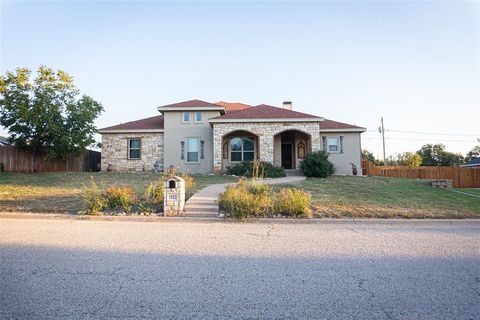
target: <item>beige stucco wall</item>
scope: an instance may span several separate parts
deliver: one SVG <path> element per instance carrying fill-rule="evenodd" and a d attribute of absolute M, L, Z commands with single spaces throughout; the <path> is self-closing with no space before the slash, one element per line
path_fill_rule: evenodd
<path fill-rule="evenodd" d="M 336 133 L 328 132 L 320 132 L 320 136 L 333 137 L 338 137 L 343 136 L 343 153 L 329 153 L 329 159 L 333 164 L 335 168 L 335 174 L 345 175 L 343 174 L 351 175 L 352 171 L 350 163 L 354 163 L 356 166 L 360 176 L 362 172 L 361 167 L 361 134 L 358 132 L 334 132 Z"/>
<path fill-rule="evenodd" d="M 182 123 L 182 111 L 164 111 L 165 157 L 164 165 L 167 169 L 170 165 L 179 166 L 179 172 L 198 173 L 213 173 L 213 131 L 208 121 L 208 119 L 221 115 L 219 111 L 202 111 L 202 122 L 198 123 L 194 122 L 194 111 L 190 114 L 191 123 Z M 200 159 L 200 146 L 199 149 L 199 162 L 189 164 L 186 160 L 187 146 L 186 137 L 198 137 L 200 141 L 205 141 L 204 146 L 204 159 Z M 181 160 L 181 141 L 185 141 L 185 159 Z"/>
<path fill-rule="evenodd" d="M 154 170 L 154 164 L 159 163 L 159 170 L 163 170 L 164 150 L 163 146 L 164 142 L 164 134 L 160 132 L 156 132 L 154 133 L 106 133 L 102 134 L 102 142 L 101 167 L 102 171 L 107 170 L 109 164 L 111 164 L 114 171 L 131 171 Z M 128 138 L 141 138 L 141 159 L 128 159 Z"/>
<path fill-rule="evenodd" d="M 234 123 L 214 123 L 213 134 L 214 143 L 213 158 L 213 166 L 215 172 L 220 172 L 222 169 L 222 137 L 234 131 L 242 130 L 251 132 L 259 137 L 258 150 L 260 160 L 272 163 L 274 163 L 275 155 L 274 140 L 274 136 L 284 131 L 291 130 L 298 130 L 311 135 L 311 145 L 312 151 L 316 151 L 321 150 L 321 143 L 319 133 L 319 122 L 238 122 Z"/>

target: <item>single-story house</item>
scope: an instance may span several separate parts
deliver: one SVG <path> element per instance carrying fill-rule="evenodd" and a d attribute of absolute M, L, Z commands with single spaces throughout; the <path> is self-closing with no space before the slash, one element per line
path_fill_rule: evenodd
<path fill-rule="evenodd" d="M 352 174 L 351 163 L 361 169 L 361 134 L 366 128 L 326 119 L 322 117 L 292 110 L 292 102 L 286 100 L 281 108 L 268 105 L 251 106 L 246 104 L 222 102 L 212 103 L 199 100 L 192 100 L 158 107 L 160 115 L 99 129 L 102 136 L 102 170 L 124 171 L 161 170 L 170 166 L 179 166 L 179 172 L 198 173 L 221 173 L 230 165 L 244 161 L 259 159 L 287 169 L 296 170 L 307 153 L 322 150 L 326 151 L 338 174 Z"/>
<path fill-rule="evenodd" d="M 464 164 L 460 165 L 460 167 L 480 167 L 480 157 L 477 157 L 473 158 L 469 161 Z"/>

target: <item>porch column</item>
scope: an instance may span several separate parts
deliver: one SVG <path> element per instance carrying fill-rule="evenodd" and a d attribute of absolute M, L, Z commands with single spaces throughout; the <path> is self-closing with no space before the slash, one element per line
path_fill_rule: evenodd
<path fill-rule="evenodd" d="M 261 161 L 263 161 L 268 162 L 273 164 L 274 158 L 274 136 L 271 134 L 266 134 L 259 136 L 260 141 L 259 146 L 260 148 L 259 153 L 259 157 Z"/>
<path fill-rule="evenodd" d="M 313 152 L 317 152 L 322 150 L 322 144 L 320 134 L 318 131 L 313 131 L 311 134 L 311 151 Z"/>
<path fill-rule="evenodd" d="M 215 174 L 219 174 L 223 171 L 222 164 L 222 151 L 223 141 L 222 130 L 216 126 L 214 126 L 213 129 L 213 169 Z"/>

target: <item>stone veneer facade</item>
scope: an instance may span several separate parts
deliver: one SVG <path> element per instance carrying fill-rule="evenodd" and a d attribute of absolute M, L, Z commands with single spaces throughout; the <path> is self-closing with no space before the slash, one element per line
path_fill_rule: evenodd
<path fill-rule="evenodd" d="M 153 132 L 151 133 L 102 133 L 101 171 L 106 171 L 110 163 L 113 171 L 141 171 L 146 170 L 151 171 L 155 169 L 153 164 L 158 163 L 158 170 L 163 171 L 164 163 L 164 132 Z M 141 138 L 141 159 L 128 159 L 128 139 L 133 138 Z"/>
<path fill-rule="evenodd" d="M 213 152 L 214 162 L 214 172 L 219 174 L 222 170 L 222 153 L 223 137 L 232 132 L 241 130 L 244 131 L 248 131 L 258 136 L 259 140 L 258 146 L 259 146 L 258 154 L 261 161 L 273 163 L 274 159 L 274 136 L 279 133 L 289 130 L 298 130 L 308 134 L 311 136 L 311 151 L 320 151 L 322 146 L 320 136 L 320 122 L 239 122 L 225 123 L 214 123 L 213 128 L 213 144 L 214 148 Z"/>

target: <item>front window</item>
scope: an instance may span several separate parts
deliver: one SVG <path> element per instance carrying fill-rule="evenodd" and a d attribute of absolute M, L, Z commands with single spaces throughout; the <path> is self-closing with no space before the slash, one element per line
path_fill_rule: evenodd
<path fill-rule="evenodd" d="M 197 138 L 188 138 L 187 141 L 187 162 L 198 162 L 199 160 L 199 139 Z"/>
<path fill-rule="evenodd" d="M 337 137 L 329 137 L 327 138 L 328 150 L 330 152 L 338 152 L 339 150 L 339 142 Z"/>
<path fill-rule="evenodd" d="M 195 112 L 195 122 L 202 122 L 202 113 L 200 112 Z"/>
<path fill-rule="evenodd" d="M 183 112 L 182 117 L 182 121 L 185 122 L 190 122 L 190 113 L 188 112 Z"/>
<path fill-rule="evenodd" d="M 141 140 L 139 139 L 129 139 L 128 142 L 128 158 L 131 159 L 140 159 L 141 157 Z"/>
<path fill-rule="evenodd" d="M 254 138 L 245 138 L 235 137 L 230 140 L 231 157 L 231 161 L 239 162 L 244 161 L 254 161 Z"/>

